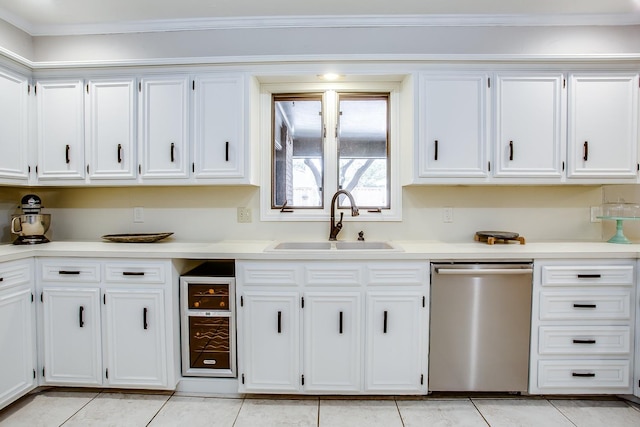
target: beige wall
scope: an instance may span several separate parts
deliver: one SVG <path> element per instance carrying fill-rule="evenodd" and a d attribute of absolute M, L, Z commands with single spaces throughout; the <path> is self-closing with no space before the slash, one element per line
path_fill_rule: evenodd
<path fill-rule="evenodd" d="M 52 214 L 52 227 L 50 235 L 53 240 L 98 240 L 102 234 L 140 232 L 174 232 L 175 241 L 209 242 L 230 239 L 328 239 L 328 221 L 276 223 L 259 221 L 259 189 L 255 187 L 134 187 L 130 188 L 59 188 L 19 189 L 3 188 L 0 192 L 0 207 L 4 212 L 2 241 L 9 241 L 8 220 L 18 205 L 22 195 L 33 192 L 42 198 L 45 211 Z M 368 239 L 409 240 L 413 239 L 458 242 L 471 241 L 474 231 L 482 229 L 516 231 L 532 241 L 567 240 L 600 240 L 602 236 L 601 224 L 590 223 L 590 206 L 600 205 L 602 198 L 602 188 L 597 186 L 416 186 L 404 188 L 403 221 L 383 223 L 358 221 L 347 216 L 340 238 L 344 240 L 356 240 L 358 231 L 363 230 Z M 236 207 L 251 207 L 254 221 L 248 224 L 236 223 Z M 454 208 L 454 223 L 442 223 L 442 210 L 445 206 Z M 144 207 L 144 223 L 133 223 L 133 207 Z"/>

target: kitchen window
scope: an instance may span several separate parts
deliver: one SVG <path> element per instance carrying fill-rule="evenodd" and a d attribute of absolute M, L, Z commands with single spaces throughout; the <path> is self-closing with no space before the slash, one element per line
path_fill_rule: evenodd
<path fill-rule="evenodd" d="M 269 100 L 268 114 L 269 126 L 268 134 L 263 130 L 262 149 L 266 151 L 266 141 L 269 141 L 268 169 L 270 175 L 262 187 L 262 220 L 324 220 L 328 218 L 331 199 L 337 190 L 344 189 L 352 194 L 361 213 L 357 220 L 396 220 L 400 210 L 399 184 L 396 171 L 398 151 L 393 138 L 398 133 L 394 129 L 397 105 L 396 95 L 387 83 L 382 91 L 374 84 L 371 90 L 349 88 L 291 92 L 263 91 L 263 110 Z M 351 204 L 345 196 L 338 198 L 338 209 L 349 209 Z"/>

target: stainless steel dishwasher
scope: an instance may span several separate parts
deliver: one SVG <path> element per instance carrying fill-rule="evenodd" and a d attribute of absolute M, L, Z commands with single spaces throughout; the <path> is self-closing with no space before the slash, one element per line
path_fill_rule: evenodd
<path fill-rule="evenodd" d="M 528 388 L 528 377 L 532 283 L 532 262 L 452 262 L 431 263 L 430 341 L 428 391 L 526 392 Z"/>

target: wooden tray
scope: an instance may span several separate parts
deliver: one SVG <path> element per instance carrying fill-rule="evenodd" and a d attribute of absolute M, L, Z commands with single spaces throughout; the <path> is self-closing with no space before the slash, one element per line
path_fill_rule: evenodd
<path fill-rule="evenodd" d="M 126 243 L 151 243 L 156 242 L 170 236 L 175 233 L 171 232 L 167 232 L 163 233 L 148 233 L 126 234 L 114 234 L 104 235 L 100 238 L 113 242 Z"/>

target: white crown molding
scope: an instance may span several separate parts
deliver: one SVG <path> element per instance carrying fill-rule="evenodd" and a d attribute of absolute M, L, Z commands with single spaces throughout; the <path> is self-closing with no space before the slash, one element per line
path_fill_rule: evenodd
<path fill-rule="evenodd" d="M 434 15 L 372 15 L 350 16 L 275 16 L 224 18 L 204 18 L 121 22 L 65 25 L 33 25 L 0 9 L 0 18 L 19 28 L 32 36 L 53 36 L 111 34 L 149 32 L 243 29 L 286 28 L 351 28 L 355 27 L 448 26 L 609 26 L 640 25 L 640 13 L 616 14 L 577 14 L 501 15 L 454 14 Z"/>

